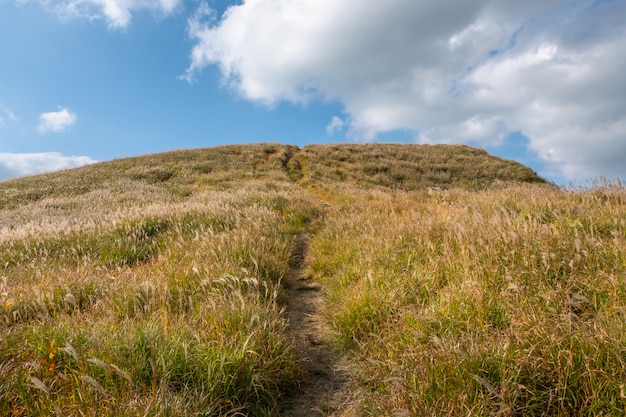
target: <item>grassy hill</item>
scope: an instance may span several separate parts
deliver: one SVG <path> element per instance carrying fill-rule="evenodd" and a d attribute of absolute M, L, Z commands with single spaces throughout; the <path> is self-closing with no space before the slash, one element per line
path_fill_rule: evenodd
<path fill-rule="evenodd" d="M 318 145 L 301 148 L 275 143 L 171 152 L 106 162 L 77 169 L 2 182 L 0 191 L 0 415 L 25 416 L 71 415 L 160 416 L 199 415 L 284 415 L 284 397 L 294 395 L 307 373 L 288 329 L 286 277 L 297 265 L 322 289 L 322 317 L 331 330 L 321 338 L 350 360 L 351 379 L 345 390 L 349 398 L 343 405 L 323 410 L 323 415 L 530 415 L 623 415 L 626 410 L 626 339 L 623 333 L 626 305 L 626 194 L 621 183 L 601 183 L 591 189 L 563 190 L 545 182 L 529 169 L 466 146 L 385 145 Z"/>

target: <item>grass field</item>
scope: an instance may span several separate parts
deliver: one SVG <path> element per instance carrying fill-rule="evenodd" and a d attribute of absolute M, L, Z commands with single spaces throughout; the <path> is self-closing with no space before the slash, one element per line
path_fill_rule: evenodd
<path fill-rule="evenodd" d="M 296 238 L 303 233 L 310 236 L 305 266 L 308 276 L 322 285 L 325 303 L 323 308 L 338 354 L 346 354 L 352 365 L 352 406 L 343 415 L 563 416 L 620 415 L 626 414 L 626 336 L 626 193 L 622 183 L 605 181 L 585 189 L 557 189 L 521 165 L 495 158 L 473 148 L 454 146 L 360 145 L 292 146 L 261 144 L 174 152 L 108 162 L 77 169 L 0 183 L 0 416 L 82 416 L 281 415 L 281 397 L 298 385 L 303 373 L 286 328 L 284 279 L 296 254 Z"/>
<path fill-rule="evenodd" d="M 292 183 L 280 169 L 265 180 L 266 172 L 253 172 L 247 154 L 239 166 L 215 167 L 220 182 L 201 174 L 187 177 L 184 170 L 195 170 L 194 162 L 174 153 L 155 164 L 148 158 L 144 167 L 132 160 L 115 162 L 114 168 L 99 166 L 47 176 L 43 186 L 40 178 L 9 183 L 3 194 L 5 204 L 0 235 L 1 295 L 3 304 L 0 314 L 2 336 L 0 376 L 0 415 L 198 415 L 273 414 L 281 392 L 300 377 L 290 340 L 285 339 L 280 286 L 293 251 L 294 233 L 319 213 L 307 193 Z M 185 155 L 205 162 L 206 155 Z M 177 181 L 167 174 L 179 169 Z M 221 149 L 237 156 L 238 149 Z M 224 163 L 229 162 L 224 155 L 218 157 Z M 256 156 L 271 156 L 260 151 Z"/>
<path fill-rule="evenodd" d="M 440 415 L 571 416 L 624 415 L 626 411 L 626 337 L 624 331 L 626 313 L 626 192 L 621 184 L 602 184 L 589 190 L 565 191 L 543 186 L 527 186 L 481 191 L 379 192 L 347 191 L 350 203 L 336 204 L 311 245 L 309 271 L 328 288 L 327 315 L 337 333 L 337 345 L 348 352 L 356 363 L 361 415 Z"/>

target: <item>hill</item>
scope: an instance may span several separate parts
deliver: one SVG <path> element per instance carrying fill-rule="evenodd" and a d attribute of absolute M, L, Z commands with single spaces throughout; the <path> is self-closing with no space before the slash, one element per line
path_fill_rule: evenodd
<path fill-rule="evenodd" d="M 361 186 L 378 186 L 407 190 L 423 189 L 429 187 L 482 189 L 498 182 L 542 183 L 546 182 L 530 169 L 516 162 L 491 156 L 486 151 L 461 145 L 420 145 L 364 144 L 310 145 L 300 149 L 296 146 L 273 144 L 223 146 L 204 149 L 175 151 L 104 162 L 76 169 L 0 182 L 0 207 L 15 206 L 48 197 L 67 197 L 87 193 L 93 190 L 114 189 L 121 182 L 161 185 L 175 193 L 190 193 L 198 189 L 228 187 L 230 183 L 249 179 L 274 180 L 303 180 L 307 183 L 330 182 L 346 182 Z"/>
<path fill-rule="evenodd" d="M 0 192 L 0 415 L 274 415 L 293 416 L 316 415 L 622 415 L 626 409 L 623 382 L 626 377 L 623 324 L 626 305 L 626 194 L 621 182 L 601 183 L 588 189 L 563 190 L 546 183 L 528 168 L 466 146 L 380 145 L 319 145 L 301 148 L 276 144 L 257 144 L 171 152 L 105 162 L 77 169 L 1 182 Z"/>

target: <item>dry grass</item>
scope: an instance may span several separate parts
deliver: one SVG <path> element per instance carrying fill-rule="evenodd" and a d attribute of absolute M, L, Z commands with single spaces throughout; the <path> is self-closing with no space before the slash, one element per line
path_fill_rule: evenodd
<path fill-rule="evenodd" d="M 626 408 L 624 385 L 626 370 L 624 326 L 626 301 L 626 192 L 621 184 L 603 184 L 588 190 L 558 190 L 544 186 L 528 186 L 480 192 L 440 191 L 406 193 L 352 192 L 352 204 L 337 205 L 312 243 L 310 270 L 328 289 L 327 313 L 337 332 L 338 344 L 352 355 L 360 370 L 361 408 L 363 415 L 491 415 L 520 416 L 624 415 Z"/>
<path fill-rule="evenodd" d="M 561 190 L 544 183 L 528 169 L 466 147 L 432 147 L 387 145 L 304 147 L 263 144 L 177 152 L 109 162 L 74 170 L 0 183 L 0 415 L 24 416 L 73 415 L 279 415 L 281 395 L 301 378 L 292 341 L 285 336 L 284 291 L 280 286 L 294 255 L 295 234 L 314 231 L 306 262 L 309 274 L 324 285 L 327 317 L 336 333 L 336 344 L 354 360 L 359 415 L 495 415 L 516 416 L 623 415 L 626 411 L 626 341 L 623 330 L 626 311 L 626 193 L 622 183 L 599 183 L 589 189 Z"/>
<path fill-rule="evenodd" d="M 280 161 L 283 148 L 259 145 L 254 155 L 261 161 L 251 170 L 249 155 L 256 149 L 220 148 L 215 154 L 186 152 L 147 157 L 146 161 L 162 164 L 155 168 L 124 161 L 5 183 L 2 190 L 5 199 L 0 232 L 0 415 L 274 415 L 282 392 L 301 377 L 291 341 L 286 338 L 281 285 L 293 253 L 294 233 L 318 215 L 316 204 L 306 192 L 289 181 Z M 202 176 L 187 174 L 209 154 L 218 162 L 206 162 L 228 180 L 217 186 L 205 183 Z M 156 176 L 156 172 L 175 171 L 175 176 Z M 190 193 L 179 193 L 181 187 L 188 187 Z"/>
<path fill-rule="evenodd" d="M 292 163 L 299 168 L 304 183 L 318 186 L 327 182 L 332 189 L 339 183 L 345 183 L 362 187 L 381 187 L 408 191 L 425 189 L 429 187 L 448 188 L 482 189 L 505 183 L 542 183 L 546 182 L 530 169 L 516 162 L 493 157 L 483 150 L 461 145 L 418 145 L 368 144 L 364 145 L 344 144 L 334 145 L 313 145 L 304 147 L 302 151 L 296 155 Z"/>

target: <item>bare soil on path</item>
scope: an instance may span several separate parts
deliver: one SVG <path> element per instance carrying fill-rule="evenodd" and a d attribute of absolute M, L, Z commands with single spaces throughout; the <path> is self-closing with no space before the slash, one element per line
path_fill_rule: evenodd
<path fill-rule="evenodd" d="M 305 275 L 304 266 L 309 237 L 300 234 L 297 240 L 295 257 L 284 284 L 287 298 L 288 335 L 294 340 L 299 364 L 305 371 L 304 379 L 295 390 L 287 394 L 283 402 L 281 416 L 288 417 L 348 416 L 350 407 L 349 373 L 346 361 L 332 347 L 329 342 L 329 331 L 326 323 L 321 314 L 322 294 L 322 286 Z"/>

